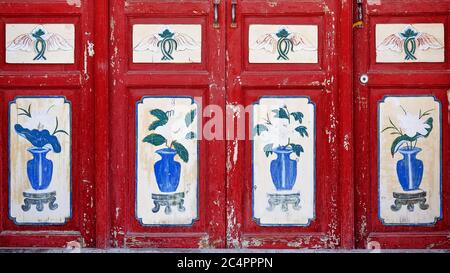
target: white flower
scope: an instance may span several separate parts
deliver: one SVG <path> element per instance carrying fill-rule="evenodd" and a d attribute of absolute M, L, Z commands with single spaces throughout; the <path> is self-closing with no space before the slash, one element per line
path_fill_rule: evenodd
<path fill-rule="evenodd" d="M 47 109 L 43 109 L 35 108 L 32 105 L 30 111 L 31 117 L 24 115 L 20 115 L 19 122 L 22 126 L 30 130 L 34 129 L 43 130 L 45 129 L 52 133 L 56 126 L 56 115 L 51 114 L 51 107 Z M 17 113 L 22 113 L 24 113 L 22 110 Z M 27 109 L 27 107 L 22 107 L 22 109 Z"/>
<path fill-rule="evenodd" d="M 291 117 L 290 123 L 287 118 L 277 118 L 273 116 L 273 114 L 269 114 L 270 120 L 269 125 L 267 122 L 261 123 L 268 128 L 268 131 L 262 131 L 260 137 L 261 142 L 264 144 L 273 144 L 273 147 L 276 148 L 280 146 L 285 146 L 289 143 L 289 139 L 292 135 L 298 125 Z M 273 110 L 277 110 L 284 107 L 284 106 L 274 108 L 268 111 L 272 113 Z"/>
<path fill-rule="evenodd" d="M 186 127 L 185 118 L 186 114 L 190 112 L 193 109 L 186 107 L 180 107 L 183 109 L 177 109 L 170 114 L 168 121 L 165 125 L 157 127 L 154 132 L 165 137 L 167 141 L 167 145 L 169 145 L 174 141 L 181 143 L 186 140 L 186 135 L 190 132 L 196 132 L 195 128 L 196 124 L 196 116 L 194 119 L 193 123 Z"/>
<path fill-rule="evenodd" d="M 400 115 L 399 120 L 400 128 L 404 134 L 405 134 L 409 137 L 413 138 L 418 133 L 421 135 L 425 135 L 428 133 L 427 129 L 431 128 L 430 125 L 422 121 L 417 115 L 413 115 L 409 113 L 406 114 L 401 116 Z"/>

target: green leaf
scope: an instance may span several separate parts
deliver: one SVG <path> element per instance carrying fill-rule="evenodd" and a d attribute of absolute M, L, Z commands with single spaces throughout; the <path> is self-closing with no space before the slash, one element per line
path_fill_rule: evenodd
<path fill-rule="evenodd" d="M 386 131 L 387 130 L 394 129 L 395 131 L 395 128 L 391 126 L 389 126 L 385 128 L 380 132 L 382 133 Z"/>
<path fill-rule="evenodd" d="M 162 126 L 166 124 L 167 124 L 168 120 L 162 120 L 158 119 L 160 120 L 156 120 L 151 123 L 148 129 L 150 131 L 155 130 L 157 127 Z"/>
<path fill-rule="evenodd" d="M 268 130 L 267 126 L 266 126 L 262 124 L 257 124 L 254 129 L 253 131 L 253 135 L 257 134 L 259 136 L 262 132 L 267 131 L 268 131 Z"/>
<path fill-rule="evenodd" d="M 194 132 L 190 132 L 186 134 L 185 139 L 192 139 L 196 138 L 196 134 Z"/>
<path fill-rule="evenodd" d="M 287 112 L 284 108 L 280 108 L 277 110 L 273 110 L 274 114 L 275 112 L 275 117 L 278 118 L 282 118 L 290 120 L 289 119 L 289 117 Z"/>
<path fill-rule="evenodd" d="M 290 114 L 294 117 L 295 121 L 300 121 L 298 122 L 302 123 L 302 120 L 304 116 L 303 113 L 299 112 L 294 112 Z"/>
<path fill-rule="evenodd" d="M 426 137 L 425 138 L 429 136 L 433 128 L 433 119 L 431 116 L 430 119 L 429 117 L 425 123 L 429 125 L 430 127 L 431 128 L 426 128 L 427 132 L 427 134 L 422 137 Z"/>
<path fill-rule="evenodd" d="M 187 115 L 186 113 L 185 119 L 186 128 L 187 127 L 192 124 L 196 115 L 196 109 L 191 110 Z"/>
<path fill-rule="evenodd" d="M 168 120 L 168 116 L 167 116 L 166 112 L 162 111 L 164 110 L 156 109 L 154 109 L 150 111 L 150 114 L 154 116 L 160 120 L 164 120 L 166 121 Z"/>
<path fill-rule="evenodd" d="M 69 134 L 64 130 L 57 130 L 52 134 L 54 135 L 58 133 L 62 133 L 68 135 L 69 137 Z"/>
<path fill-rule="evenodd" d="M 143 141 L 151 144 L 155 146 L 159 146 L 165 143 L 166 141 L 165 137 L 159 134 L 152 133 L 144 138 Z"/>
<path fill-rule="evenodd" d="M 401 147 L 402 146 L 409 141 L 411 141 L 415 140 L 416 137 L 412 138 L 409 137 L 405 134 L 396 138 L 393 142 L 391 148 L 391 155 L 394 156 L 394 155 Z"/>
<path fill-rule="evenodd" d="M 295 144 L 291 143 L 289 145 L 291 146 L 294 153 L 298 156 L 300 156 L 300 153 L 303 152 L 304 152 L 304 151 L 303 147 L 299 144 Z"/>
<path fill-rule="evenodd" d="M 266 157 L 267 157 L 271 154 L 273 153 L 273 144 L 268 144 L 264 146 L 263 150 L 265 153 Z"/>
<path fill-rule="evenodd" d="M 299 127 L 295 128 L 295 132 L 296 130 L 302 137 L 306 136 L 307 137 L 309 136 L 307 132 L 307 128 L 304 126 L 297 126 Z"/>
<path fill-rule="evenodd" d="M 184 162 L 188 162 L 189 158 L 189 154 L 186 148 L 181 144 L 177 142 L 173 142 L 173 147 L 175 148 L 176 152 L 179 156 Z"/>

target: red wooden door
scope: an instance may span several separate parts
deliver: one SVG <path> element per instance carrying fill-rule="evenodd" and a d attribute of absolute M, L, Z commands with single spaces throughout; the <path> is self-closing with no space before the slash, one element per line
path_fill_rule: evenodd
<path fill-rule="evenodd" d="M 227 144 L 227 247 L 272 248 L 333 248 L 345 246 L 352 240 L 350 232 L 346 238 L 342 231 L 349 227 L 347 222 L 351 215 L 346 214 L 343 204 L 352 199 L 345 189 L 352 180 L 341 179 L 346 185 L 339 188 L 339 178 L 350 172 L 351 164 L 346 165 L 349 154 L 349 134 L 339 135 L 349 128 L 340 126 L 342 121 L 349 120 L 349 112 L 345 110 L 349 105 L 348 91 L 345 81 L 347 71 L 339 71 L 339 66 L 349 67 L 347 47 L 338 48 L 339 38 L 348 43 L 351 38 L 347 26 L 349 3 L 337 1 L 228 1 L 227 32 L 227 102 L 234 112 L 235 125 L 227 128 L 229 134 L 236 134 Z M 238 128 L 243 122 L 243 116 L 250 127 L 245 138 L 236 137 L 237 133 L 229 130 Z M 342 28 L 338 21 L 342 13 Z M 337 59 L 339 54 L 343 56 L 342 60 Z"/>
<path fill-rule="evenodd" d="M 0 6 L 0 57 L 0 122 L 1 126 L 0 151 L 0 245 L 4 247 L 62 247 L 69 245 L 92 247 L 96 246 L 95 219 L 94 154 L 94 83 L 93 79 L 94 39 L 94 1 L 84 1 L 30 1 L 1 1 Z"/>
<path fill-rule="evenodd" d="M 355 91 L 354 102 L 355 116 L 356 222 L 356 232 L 357 248 L 449 248 L 449 180 L 450 176 L 449 163 L 449 116 L 448 109 L 450 54 L 448 29 L 450 1 L 363 1 L 363 27 L 355 30 L 355 70 L 354 77 Z"/>
<path fill-rule="evenodd" d="M 225 209 L 225 142 L 222 136 L 203 135 L 201 129 L 210 117 L 218 116 L 224 107 L 225 99 L 224 63 L 225 59 L 224 5 L 218 5 L 219 1 L 114 1 L 110 2 L 111 12 L 111 54 L 110 59 L 111 81 L 111 102 L 110 106 L 111 148 L 112 223 L 111 238 L 113 247 L 225 247 L 224 233 Z M 219 121 L 213 130 L 223 134 L 223 122 Z M 177 134 L 181 130 L 188 130 L 181 135 Z"/>

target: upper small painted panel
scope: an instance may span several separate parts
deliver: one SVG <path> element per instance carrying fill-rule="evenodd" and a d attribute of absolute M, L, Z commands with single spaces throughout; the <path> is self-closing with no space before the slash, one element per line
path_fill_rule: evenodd
<path fill-rule="evenodd" d="M 318 29 L 317 25 L 287 25 L 283 26 L 277 25 L 269 25 L 255 24 L 249 26 L 249 63 L 318 63 Z"/>
<path fill-rule="evenodd" d="M 6 24 L 6 63 L 15 64 L 70 64 L 74 63 L 75 33 L 75 26 L 72 24 L 47 24 L 43 25 L 35 24 Z"/>
<path fill-rule="evenodd" d="M 153 24 L 137 24 L 133 26 L 133 36 L 132 40 L 133 50 L 133 63 L 201 63 L 202 37 L 201 24 L 175 24 L 171 25 Z"/>
<path fill-rule="evenodd" d="M 376 24 L 376 62 L 381 63 L 399 63 L 422 62 L 444 62 L 445 58 L 444 45 L 444 24 Z"/>

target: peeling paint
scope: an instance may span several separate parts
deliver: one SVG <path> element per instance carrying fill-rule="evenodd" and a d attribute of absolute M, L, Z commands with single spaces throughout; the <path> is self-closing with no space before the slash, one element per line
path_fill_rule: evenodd
<path fill-rule="evenodd" d="M 252 240 L 243 240 L 242 242 L 242 246 L 243 248 L 254 247 L 259 247 L 263 245 L 262 241 L 258 239 L 254 238 L 250 239 Z"/>
<path fill-rule="evenodd" d="M 235 209 L 234 205 L 229 202 L 228 201 L 227 207 L 228 205 L 227 218 L 227 235 L 226 233 L 228 245 L 231 247 L 238 248 L 239 248 L 239 240 L 236 233 L 235 228 L 239 229 L 241 225 L 236 225 L 236 220 Z"/>
<path fill-rule="evenodd" d="M 365 237 L 366 232 L 367 228 L 367 219 L 365 215 L 364 214 L 361 218 L 361 220 L 359 232 L 361 238 Z"/>
<path fill-rule="evenodd" d="M 94 43 L 93 43 L 89 41 L 87 41 L 88 45 L 88 53 L 90 57 L 93 57 L 95 53 L 94 48 Z"/>
<path fill-rule="evenodd" d="M 345 134 L 344 139 L 343 146 L 346 151 L 349 151 L 350 145 L 349 139 L 349 135 L 347 134 Z"/>
<path fill-rule="evenodd" d="M 209 243 L 209 234 L 205 234 L 207 235 L 202 236 L 199 241 L 198 244 L 198 248 L 211 248 L 211 247 Z"/>
<path fill-rule="evenodd" d="M 292 242 L 288 242 L 287 245 L 288 247 L 299 248 L 303 245 L 301 244 L 303 243 L 296 241 Z"/>
<path fill-rule="evenodd" d="M 79 7 L 77 8 L 81 7 L 81 0 L 66 0 L 67 4 L 72 6 Z"/>
<path fill-rule="evenodd" d="M 278 2 L 276 1 L 268 1 L 268 5 L 272 8 L 276 7 L 278 4 Z"/>
<path fill-rule="evenodd" d="M 88 65 L 88 55 L 87 50 L 88 50 L 86 46 L 84 57 L 84 76 L 86 81 L 89 80 Z"/>
<path fill-rule="evenodd" d="M 236 165 L 238 157 L 238 142 L 239 141 L 235 140 L 233 142 L 234 149 L 233 156 L 233 161 L 234 165 Z"/>
<path fill-rule="evenodd" d="M 326 128 L 325 133 L 328 137 L 328 143 L 334 143 L 335 137 L 334 132 L 331 131 L 327 129 Z"/>
<path fill-rule="evenodd" d="M 120 209 L 119 207 L 116 207 L 115 216 L 116 220 L 118 220 L 119 219 Z"/>

